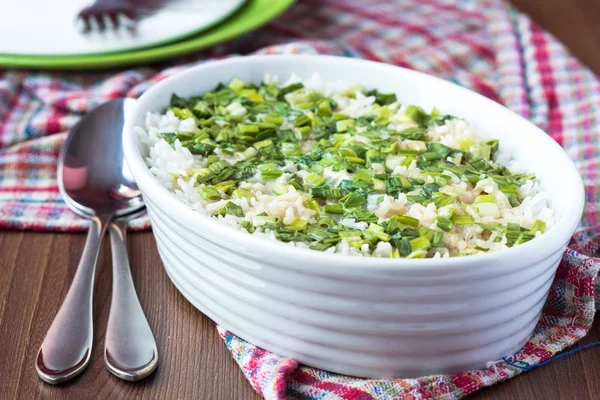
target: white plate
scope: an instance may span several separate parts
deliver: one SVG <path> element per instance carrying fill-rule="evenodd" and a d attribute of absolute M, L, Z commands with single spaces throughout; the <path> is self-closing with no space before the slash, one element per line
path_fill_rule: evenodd
<path fill-rule="evenodd" d="M 142 19 L 138 24 L 135 34 L 124 31 L 87 34 L 80 33 L 76 24 L 76 17 L 80 10 L 90 4 L 90 0 L 19 0 L 7 2 L 0 11 L 0 54 L 25 55 L 79 55 L 105 53 L 129 50 L 152 46 L 179 39 L 207 28 L 221 21 L 238 9 L 246 0 L 180 0 L 170 4 L 158 14 Z"/>

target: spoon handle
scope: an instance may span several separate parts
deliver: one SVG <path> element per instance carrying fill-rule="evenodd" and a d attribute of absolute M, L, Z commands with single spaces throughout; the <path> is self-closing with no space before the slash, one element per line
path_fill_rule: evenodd
<path fill-rule="evenodd" d="M 101 240 L 105 231 L 107 219 L 93 216 L 81 258 L 69 290 L 59 310 L 46 334 L 45 338 L 38 352 L 35 364 L 37 372 L 41 379 L 51 384 L 56 384 L 70 379 L 77 375 L 85 369 L 90 359 L 93 339 L 93 327 L 92 306 L 95 269 Z"/>
<path fill-rule="evenodd" d="M 158 354 L 155 340 L 137 296 L 131 274 L 125 241 L 126 237 L 126 221 L 114 221 L 109 224 L 109 228 L 112 252 L 113 276 L 112 298 L 105 340 L 105 363 L 110 372 L 122 379 L 133 381 L 141 379 L 152 373 L 157 366 Z"/>

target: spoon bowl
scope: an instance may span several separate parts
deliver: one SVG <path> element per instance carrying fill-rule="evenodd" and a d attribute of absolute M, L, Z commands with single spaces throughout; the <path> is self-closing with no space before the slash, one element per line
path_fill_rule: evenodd
<path fill-rule="evenodd" d="M 60 192 L 69 206 L 80 215 L 87 217 L 106 215 L 116 218 L 136 211 L 144 207 L 140 192 L 125 162 L 121 144 L 123 127 L 127 110 L 133 106 L 135 100 L 124 98 L 110 101 L 95 108 L 74 127 L 64 143 L 58 166 L 58 184 Z"/>

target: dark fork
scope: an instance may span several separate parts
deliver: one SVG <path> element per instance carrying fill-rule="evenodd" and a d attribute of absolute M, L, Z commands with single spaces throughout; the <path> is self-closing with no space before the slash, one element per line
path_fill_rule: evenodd
<path fill-rule="evenodd" d="M 167 0 L 96 0 L 92 5 L 81 10 L 77 17 L 77 21 L 80 31 L 84 33 L 93 32 L 102 32 L 106 30 L 117 30 L 122 27 L 128 30 L 134 30 L 137 22 L 141 17 L 150 15 L 158 11 Z"/>

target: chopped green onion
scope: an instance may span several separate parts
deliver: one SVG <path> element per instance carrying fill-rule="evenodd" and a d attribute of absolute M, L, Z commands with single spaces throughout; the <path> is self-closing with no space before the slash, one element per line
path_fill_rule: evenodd
<path fill-rule="evenodd" d="M 273 169 L 269 169 L 261 171 L 261 178 L 264 180 L 268 180 L 275 179 L 279 177 L 283 174 L 283 170 Z"/>
<path fill-rule="evenodd" d="M 533 232 L 539 232 L 543 233 L 544 232 L 546 228 L 546 224 L 544 221 L 537 219 L 534 224 L 531 230 Z"/>
<path fill-rule="evenodd" d="M 439 192 L 435 192 L 434 194 L 433 201 L 436 205 L 438 207 L 443 207 L 447 206 L 456 202 L 456 198 L 447 194 Z"/>
<path fill-rule="evenodd" d="M 301 218 L 295 218 L 287 227 L 288 229 L 297 230 L 297 231 L 302 230 L 308 225 L 308 221 L 300 219 Z"/>
<path fill-rule="evenodd" d="M 230 180 L 228 181 L 224 181 L 217 184 L 215 186 L 216 189 L 228 194 L 235 189 L 236 185 L 235 181 Z"/>
<path fill-rule="evenodd" d="M 372 222 L 366 230 L 366 232 L 367 232 L 375 236 L 380 240 L 386 242 L 390 241 L 391 237 L 392 236 L 384 232 L 384 228 L 381 226 L 373 223 Z"/>
<path fill-rule="evenodd" d="M 494 201 L 495 200 L 493 195 L 480 195 L 478 196 L 477 196 L 474 202 L 475 204 L 484 203 L 493 203 Z"/>
<path fill-rule="evenodd" d="M 421 258 L 425 258 L 427 254 L 427 251 L 425 250 L 420 249 L 412 252 L 407 256 L 406 257 L 406 258 L 413 259 Z"/>
<path fill-rule="evenodd" d="M 231 197 L 232 199 L 245 198 L 254 198 L 255 196 L 250 190 L 243 188 L 238 188 L 232 191 Z"/>
<path fill-rule="evenodd" d="M 409 241 L 411 248 L 413 251 L 423 249 L 428 249 L 431 245 L 430 241 L 424 236 L 420 236 L 420 237 L 413 239 Z"/>
<path fill-rule="evenodd" d="M 226 214 L 232 215 L 238 217 L 243 217 L 244 215 L 243 210 L 241 207 L 230 201 L 225 205 L 224 210 Z"/>
<path fill-rule="evenodd" d="M 207 186 L 200 188 L 198 191 L 201 196 L 204 200 L 217 200 L 221 199 L 221 195 L 217 189 L 215 187 L 211 186 Z"/>
<path fill-rule="evenodd" d="M 394 242 L 399 252 L 401 257 L 407 257 L 412 251 L 412 249 L 409 240 L 405 239 L 402 239 Z"/>
<path fill-rule="evenodd" d="M 336 122 L 336 131 L 339 132 L 346 132 L 349 128 L 353 128 L 355 125 L 355 121 L 352 119 L 343 119 L 345 120 L 340 120 Z"/>
<path fill-rule="evenodd" d="M 254 148 L 259 149 L 263 148 L 264 147 L 272 146 L 273 144 L 273 143 L 271 139 L 267 139 L 257 142 L 256 141 L 253 145 Z"/>
<path fill-rule="evenodd" d="M 303 114 L 301 114 L 295 119 L 294 123 L 296 126 L 301 127 L 306 126 L 311 124 L 311 120 L 310 119 L 307 115 Z"/>
<path fill-rule="evenodd" d="M 516 195 L 512 194 L 508 194 L 507 197 L 511 206 L 514 207 L 518 207 L 521 203 L 521 202 Z"/>
<path fill-rule="evenodd" d="M 401 224 L 406 225 L 413 227 L 417 227 L 419 224 L 419 220 L 415 218 L 403 215 L 396 215 L 392 217 L 391 216 L 390 221 L 396 221 Z"/>
<path fill-rule="evenodd" d="M 432 238 L 431 243 L 432 247 L 441 247 L 443 244 L 443 236 L 444 236 L 443 232 L 435 231 L 433 235 L 433 240 Z"/>
<path fill-rule="evenodd" d="M 505 236 L 507 239 L 507 244 L 511 245 L 515 243 L 518 239 L 520 237 L 521 231 L 521 227 L 517 224 L 512 223 L 508 223 L 507 226 Z"/>
<path fill-rule="evenodd" d="M 366 164 L 365 160 L 358 157 L 346 157 L 346 159 L 350 162 L 354 164 L 358 164 L 362 165 Z"/>
<path fill-rule="evenodd" d="M 462 226 L 466 225 L 470 225 L 474 223 L 474 218 L 470 215 L 453 215 L 451 219 L 452 222 L 457 225 Z"/>
<path fill-rule="evenodd" d="M 259 131 L 260 130 L 258 125 L 238 125 L 238 129 L 240 133 L 245 134 L 249 134 L 258 133 Z"/>
<path fill-rule="evenodd" d="M 499 188 L 503 193 L 508 194 L 518 194 L 518 189 L 516 185 L 514 184 L 508 184 L 506 185 L 499 185 Z"/>
<path fill-rule="evenodd" d="M 276 125 L 281 125 L 283 122 L 283 118 L 279 117 L 281 116 L 265 115 L 263 121 L 269 123 Z"/>
<path fill-rule="evenodd" d="M 477 206 L 478 211 L 481 216 L 484 216 L 498 218 L 500 215 L 499 209 L 497 205 L 495 203 L 483 202 L 484 203 L 479 203 Z"/>
<path fill-rule="evenodd" d="M 452 228 L 453 224 L 451 220 L 447 218 L 438 216 L 436 220 L 436 226 L 440 229 L 446 232 L 450 232 Z"/>
<path fill-rule="evenodd" d="M 324 206 L 324 211 L 325 213 L 334 214 L 341 214 L 343 213 L 343 209 L 341 205 L 339 204 L 329 204 Z"/>
<path fill-rule="evenodd" d="M 309 175 L 304 178 L 304 182 L 307 183 L 313 187 L 321 186 L 322 185 L 327 181 L 326 177 L 315 174 L 310 174 L 312 175 Z"/>

